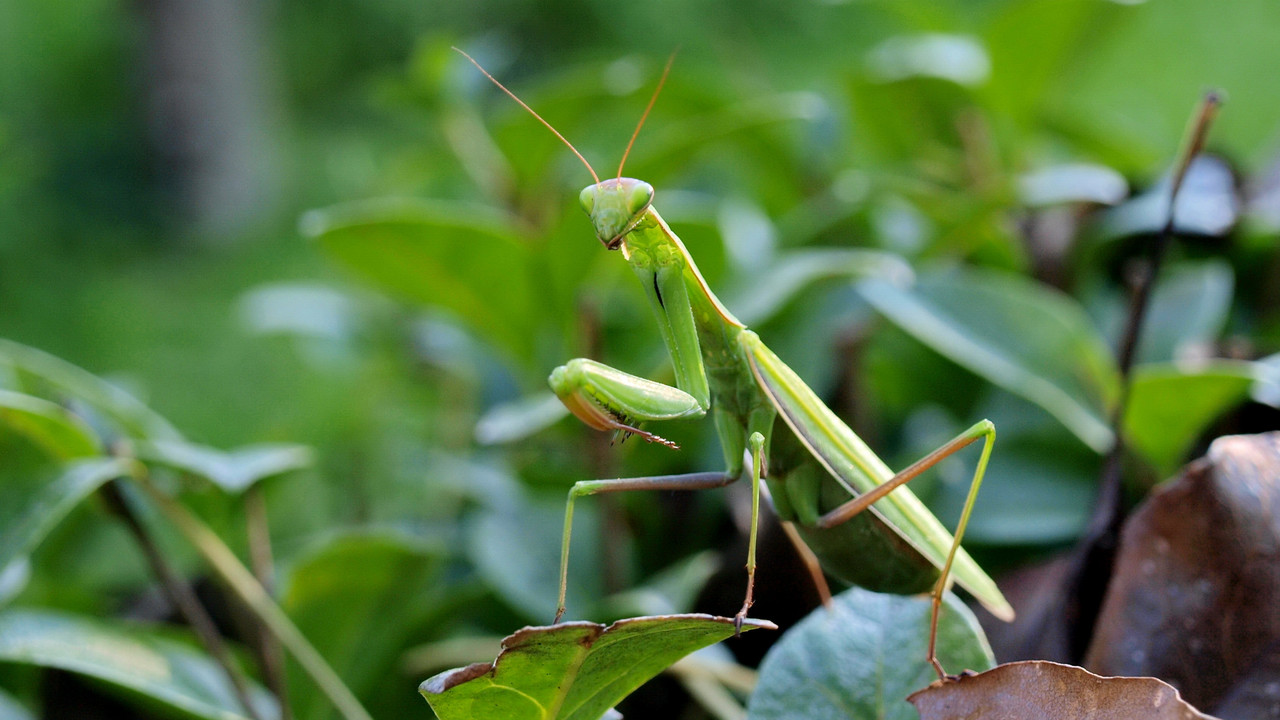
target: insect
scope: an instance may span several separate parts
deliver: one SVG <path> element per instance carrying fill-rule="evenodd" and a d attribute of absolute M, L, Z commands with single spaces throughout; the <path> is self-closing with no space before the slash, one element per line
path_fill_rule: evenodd
<path fill-rule="evenodd" d="M 555 134 L 587 167 L 595 182 L 582 190 L 579 199 L 605 249 L 618 251 L 636 274 L 652 308 L 675 372 L 675 388 L 580 357 L 553 370 L 548 382 L 567 408 L 589 427 L 633 435 L 671 447 L 675 445 L 640 427 L 645 423 L 712 416 L 723 451 L 724 471 L 576 482 L 570 491 L 566 506 L 556 623 L 563 617 L 574 504 L 582 496 L 637 490 L 690 490 L 722 487 L 746 478 L 752 485 L 752 505 L 744 602 L 734 619 L 739 628 L 752 604 L 761 479 L 766 482 L 779 518 L 791 524 L 828 573 L 869 590 L 902 594 L 932 592 L 932 609 L 928 659 L 941 678 L 946 676 L 936 656 L 937 623 L 942 597 L 953 579 L 1000 619 L 1011 620 L 1014 612 L 992 580 L 959 545 L 996 437 L 993 424 L 983 420 L 900 472 L 894 473 L 806 384 L 725 307 L 708 286 L 687 249 L 654 208 L 654 188 L 646 182 L 621 176 L 626 158 L 665 81 L 670 61 L 626 149 L 616 177 L 601 181 L 591 165 L 557 130 L 459 49 L 487 77 Z M 946 457 L 981 439 L 982 449 L 954 538 L 905 484 Z"/>

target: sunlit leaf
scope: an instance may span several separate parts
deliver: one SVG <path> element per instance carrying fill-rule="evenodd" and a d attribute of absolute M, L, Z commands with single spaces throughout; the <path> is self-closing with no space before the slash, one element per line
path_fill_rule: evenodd
<path fill-rule="evenodd" d="M 247 715 L 237 700 L 224 670 L 208 657 L 189 646 L 158 635 L 141 627 L 112 624 L 68 614 L 45 611 L 12 609 L 0 612 L 0 661 L 56 668 L 88 676 L 126 691 L 144 696 L 151 703 L 157 703 L 174 717 L 214 720 L 247 720 Z M 255 686 L 250 689 L 253 704 L 263 719 L 279 718 L 279 712 L 274 701 L 265 691 Z"/>
<path fill-rule="evenodd" d="M 19 371 L 36 377 L 69 397 L 86 403 L 118 423 L 127 434 L 141 438 L 180 438 L 180 434 L 167 421 L 130 394 L 110 383 L 70 363 L 42 351 L 0 337 L 0 363 L 5 363 Z"/>
<path fill-rule="evenodd" d="M 705 615 L 676 615 L 632 618 L 608 626 L 584 622 L 525 628 L 506 638 L 497 660 L 448 671 L 425 681 L 419 689 L 442 720 L 595 720 L 649 679 L 689 653 L 735 635 L 733 620 Z M 764 620 L 747 620 L 742 631 L 776 627 Z"/>
<path fill-rule="evenodd" d="M 915 713 L 905 698 L 938 677 L 926 658 L 932 602 L 925 596 L 910 597 L 875 593 L 854 587 L 835 597 L 833 609 L 819 607 L 775 644 L 760 666 L 760 679 L 749 705 L 749 720 L 780 720 L 798 718 L 809 720 L 845 720 L 849 718 L 914 719 Z M 945 599 L 939 627 L 938 658 L 948 672 L 986 669 L 995 663 L 983 634 L 971 612 L 950 594 Z"/>
<path fill-rule="evenodd" d="M 1184 369 L 1176 365 L 1152 364 L 1141 366 L 1135 371 L 1125 422 L 1127 437 L 1133 447 L 1154 464 L 1163 477 L 1172 474 L 1186 457 L 1196 439 L 1214 420 L 1246 398 L 1255 381 L 1257 374 L 1251 363 L 1219 360 L 1194 369 Z"/>
<path fill-rule="evenodd" d="M 299 445 L 277 444 L 251 446 L 225 451 L 181 440 L 160 440 L 140 443 L 136 449 L 137 456 L 144 461 L 171 467 L 206 479 L 230 494 L 239 494 L 260 480 L 309 467 L 314 460 L 310 449 Z"/>
<path fill-rule="evenodd" d="M 1111 432 L 1106 421 L 1106 410 L 1117 388 L 1116 372 L 1107 347 L 1075 301 L 1033 281 L 1016 276 L 973 270 L 925 276 L 913 289 L 905 290 L 878 278 L 859 283 L 860 293 L 883 315 L 924 344 L 985 379 L 1041 406 L 1093 449 L 1100 452 L 1111 446 Z"/>
<path fill-rule="evenodd" d="M 899 256 L 881 251 L 844 248 L 834 249 L 808 249 L 789 252 L 780 256 L 760 275 L 742 283 L 741 289 L 731 294 L 729 304 L 731 310 L 749 326 L 769 319 L 800 292 L 819 281 L 835 278 L 853 279 L 872 276 L 897 285 L 907 285 L 913 276 L 910 266 Z"/>
<path fill-rule="evenodd" d="M 77 416 L 57 404 L 32 396 L 0 389 L 0 421 L 10 429 L 25 436 L 55 458 L 62 460 L 97 455 L 100 451 L 100 445 L 91 428 Z"/>

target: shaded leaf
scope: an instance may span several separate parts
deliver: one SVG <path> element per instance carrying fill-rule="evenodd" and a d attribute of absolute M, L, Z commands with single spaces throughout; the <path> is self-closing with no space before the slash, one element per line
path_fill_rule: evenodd
<path fill-rule="evenodd" d="M 401 652 L 417 639 L 421 620 L 437 609 L 439 575 L 445 554 L 439 547 L 403 532 L 385 529 L 335 534 L 304 553 L 288 573 L 282 584 L 281 605 L 300 629 L 358 696 L 367 697 L 376 705 L 378 693 L 394 693 L 402 679 L 394 670 Z M 295 699 L 298 717 L 327 717 L 329 705 L 323 696 L 313 693 Z M 304 688 L 308 681 L 300 675 L 289 685 Z"/>
<path fill-rule="evenodd" d="M 854 587 L 835 597 L 833 609 L 818 608 L 777 642 L 761 664 L 759 684 L 749 703 L 749 720 L 767 720 L 802 717 L 808 720 L 843 720 L 850 718 L 914 719 L 915 713 L 906 701 L 907 695 L 938 677 L 926 658 L 931 610 L 929 597 L 881 594 Z M 971 612 L 951 594 L 946 595 L 939 626 L 938 657 L 946 670 L 985 669 L 995 663 L 981 630 Z"/>
<path fill-rule="evenodd" d="M 1068 297 L 1023 277 L 984 271 L 965 271 L 927 276 L 909 291 L 878 279 L 860 282 L 859 291 L 880 313 L 921 342 L 988 381 L 1040 405 L 1089 446 L 1100 452 L 1110 447 L 1112 435 L 1104 416 L 1117 387 L 1116 371 L 1108 349 L 1078 304 Z"/>
<path fill-rule="evenodd" d="M 608 626 L 585 622 L 574 622 L 545 627 L 527 627 L 504 639 L 502 651 L 493 663 L 480 663 L 438 674 L 421 684 L 420 690 L 441 720 L 595 720 L 649 679 L 690 652 L 734 636 L 733 620 L 705 615 L 673 615 L 625 619 Z M 758 628 L 777 629 L 771 622 L 748 619 L 743 632 Z"/>
<path fill-rule="evenodd" d="M 61 460 L 97 455 L 100 451 L 100 443 L 91 428 L 75 414 L 56 404 L 37 397 L 0 389 L 0 420 L 12 430 L 25 436 L 55 458 Z"/>
<path fill-rule="evenodd" d="M 1280 717 L 1280 683 L 1276 682 L 1280 675 L 1280 641 L 1275 641 L 1265 650 L 1260 658 L 1256 658 L 1242 679 L 1234 685 L 1228 694 L 1214 709 L 1214 715 L 1225 720 L 1275 720 Z"/>
<path fill-rule="evenodd" d="M 508 498 L 497 498 L 499 505 L 481 512 L 467 527 L 467 546 L 470 558 L 485 581 L 498 592 L 505 601 L 528 618 L 542 621 L 551 620 L 556 608 L 565 502 L 560 498 L 533 498 L 520 493 Z M 579 502 L 575 507 L 573 539 L 570 556 L 567 596 L 568 618 L 590 616 L 603 592 L 599 554 L 600 514 L 594 502 Z"/>
<path fill-rule="evenodd" d="M 1230 265 L 1220 259 L 1196 263 L 1184 263 L 1170 269 L 1159 281 L 1151 297 L 1138 349 L 1138 361 L 1142 363 L 1171 361 L 1208 356 L 1212 345 L 1220 335 L 1229 315 L 1234 289 L 1234 275 Z M 1120 337 L 1118 322 L 1114 333 L 1108 333 L 1108 337 Z M 1117 312 L 1117 321 L 1124 315 Z"/>
<path fill-rule="evenodd" d="M 1144 365 L 1135 369 L 1130 399 L 1125 418 L 1125 431 L 1130 445 L 1153 463 L 1162 477 L 1173 473 L 1191 450 L 1191 445 L 1210 423 L 1246 398 L 1254 384 L 1257 374 L 1251 363 L 1218 360 L 1192 370 L 1186 370 L 1174 365 Z"/>
<path fill-rule="evenodd" d="M 923 720 L 1041 720 L 1048 718 L 1055 720 L 1192 720 L 1209 718 L 1182 700 L 1173 687 L 1155 678 L 1143 677 L 1100 677 L 1078 667 L 1043 661 L 1029 661 L 1001 665 L 981 674 L 940 681 L 909 697 Z"/>
<path fill-rule="evenodd" d="M 1204 708 L 1214 705 L 1242 675 L 1252 670 L 1267 646 L 1280 637 L 1280 512 L 1280 433 L 1222 437 L 1213 442 L 1206 457 L 1188 466 L 1181 477 L 1158 489 L 1130 516 L 1123 531 L 1115 568 L 1084 665 L 1097 672 L 1122 675 L 1154 675 L 1173 683 L 1189 701 Z M 1280 675 L 1269 680 L 1280 684 Z"/>
<path fill-rule="evenodd" d="M 541 305 L 535 300 L 530 251 L 510 219 L 486 208 L 455 203 L 387 199 L 347 204 L 307 213 L 300 222 L 303 233 L 317 239 L 331 255 L 389 291 L 407 299 L 449 309 L 474 330 L 518 358 L 531 357 Z"/>
<path fill-rule="evenodd" d="M 166 420 L 129 393 L 95 375 L 50 354 L 6 339 L 0 339 L 0 363 L 7 363 L 17 370 L 35 376 L 60 391 L 93 407 L 119 424 L 127 435 L 143 438 L 181 438 L 180 434 Z"/>
<path fill-rule="evenodd" d="M 140 628 L 111 624 L 63 613 L 31 610 L 8 610 L 0 613 L 0 661 L 57 668 L 91 677 L 159 704 L 172 716 L 213 720 L 239 720 L 247 717 L 237 701 L 224 672 L 214 661 L 191 647 Z M 279 718 L 278 709 L 268 694 L 260 688 L 251 687 L 254 706 L 264 718 Z"/>
<path fill-rule="evenodd" d="M 312 451 L 305 446 L 286 444 L 269 444 L 249 446 L 226 451 L 181 440 L 159 440 L 138 444 L 135 451 L 138 459 L 170 467 L 207 479 L 228 493 L 239 494 L 260 480 L 309 467 L 313 461 Z"/>
<path fill-rule="evenodd" d="M 4 530 L 0 537 L 0 570 L 7 568 L 11 562 L 33 550 L 56 525 L 77 505 L 105 483 L 113 479 L 131 474 L 133 463 L 125 459 L 101 458 L 79 461 L 59 468 L 56 477 L 38 489 L 28 502 L 11 516 L 5 515 L 0 525 Z"/>

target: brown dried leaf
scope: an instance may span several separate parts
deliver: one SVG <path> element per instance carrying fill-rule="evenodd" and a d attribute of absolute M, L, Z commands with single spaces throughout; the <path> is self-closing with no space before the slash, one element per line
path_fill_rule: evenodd
<path fill-rule="evenodd" d="M 1178 688 L 1188 701 L 1202 707 L 1215 707 L 1238 681 L 1256 668 L 1267 646 L 1280 640 L 1280 522 L 1280 432 L 1262 435 L 1221 437 L 1213 443 L 1205 457 L 1187 466 L 1182 476 L 1154 492 L 1129 519 L 1122 534 L 1115 572 L 1084 665 L 1100 675 L 1160 676 Z M 1280 676 L 1273 675 L 1261 684 L 1280 683 Z"/>
<path fill-rule="evenodd" d="M 1182 700 L 1174 687 L 1154 678 L 1124 677 L 1101 677 L 1075 666 L 1042 661 L 1006 663 L 986 672 L 937 682 L 907 698 L 925 720 L 1113 720 L 1213 720 Z"/>

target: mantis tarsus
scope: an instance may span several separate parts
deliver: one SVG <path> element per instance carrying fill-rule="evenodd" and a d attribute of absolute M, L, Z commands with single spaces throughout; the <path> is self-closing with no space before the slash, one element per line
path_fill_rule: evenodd
<path fill-rule="evenodd" d="M 589 163 L 562 135 L 465 53 L 458 51 L 565 143 L 587 167 L 595 182 L 580 193 L 580 201 L 605 249 L 618 250 L 637 275 L 651 305 L 675 371 L 676 387 L 644 379 L 585 358 L 574 359 L 552 371 L 549 384 L 571 412 L 592 428 L 631 434 L 671 447 L 675 445 L 640 427 L 641 423 L 712 416 L 723 451 L 725 471 L 578 482 L 570 490 L 566 509 L 556 623 L 564 613 L 569 546 L 575 500 L 583 495 L 636 490 L 689 490 L 722 487 L 748 477 L 753 488 L 745 599 L 734 620 L 740 625 L 752 604 L 761 478 L 766 481 L 779 518 L 792 524 L 829 574 L 875 591 L 909 594 L 932 591 L 932 612 L 928 659 L 941 678 L 946 675 L 936 657 L 937 622 L 942 596 L 953 578 L 998 618 L 1011 620 L 1014 612 L 992 580 L 959 545 L 991 451 L 996 429 L 985 419 L 896 474 L 712 293 L 690 254 L 653 207 L 654 188 L 646 182 L 621 176 L 626 157 L 666 78 L 665 71 L 625 151 L 616 178 L 601 181 Z M 984 443 L 961 517 L 953 537 L 904 484 L 941 460 L 981 438 Z"/>

